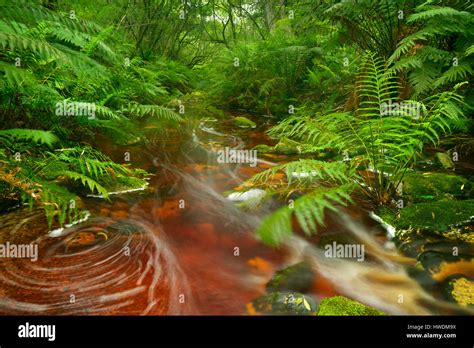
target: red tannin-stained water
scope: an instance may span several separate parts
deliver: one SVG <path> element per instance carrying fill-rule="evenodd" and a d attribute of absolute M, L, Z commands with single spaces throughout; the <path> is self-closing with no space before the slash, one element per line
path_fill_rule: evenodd
<path fill-rule="evenodd" d="M 152 193 L 128 193 L 108 202 L 98 199 L 85 199 L 86 208 L 91 212 L 91 219 L 66 229 L 55 236 L 46 235 L 46 226 L 40 223 L 33 226 L 41 236 L 34 242 L 38 244 L 38 260 L 34 262 L 29 259 L 0 259 L 0 313 L 7 315 L 37 314 L 68 315 L 125 315 L 145 314 L 152 315 L 209 314 L 228 315 L 245 313 L 245 304 L 264 292 L 264 284 L 283 260 L 283 253 L 264 246 L 254 238 L 254 223 L 222 195 L 223 191 L 232 189 L 252 174 L 262 170 L 244 165 L 213 165 L 191 161 L 186 155 L 180 163 L 170 163 L 171 168 L 156 168 L 153 154 L 158 151 L 148 147 L 131 153 L 139 153 L 144 165 L 151 171 L 156 170 L 156 175 L 150 183 Z M 176 151 L 180 146 L 172 143 L 169 151 Z M 41 211 L 31 219 L 40 219 Z"/>
<path fill-rule="evenodd" d="M 50 234 L 41 210 L 18 209 L 2 216 L 0 231 L 12 244 L 31 243 L 39 248 L 36 262 L 26 258 L 0 258 L 0 315 L 227 315 L 254 314 L 249 302 L 265 293 L 265 285 L 277 269 L 306 260 L 317 273 L 310 294 L 317 301 L 324 297 L 342 294 L 394 314 L 454 313 L 452 307 L 434 298 L 405 273 L 404 265 L 414 264 L 415 260 L 403 257 L 395 251 L 382 247 L 387 240 L 383 231 L 357 205 L 344 210 L 347 218 L 327 216 L 326 227 L 319 229 L 317 237 L 305 238 L 297 234 L 277 249 L 268 248 L 255 238 L 255 231 L 264 216 L 271 212 L 268 206 L 255 211 L 242 210 L 227 198 L 228 192 L 242 185 L 246 179 L 276 163 L 287 161 L 289 157 L 270 155 L 260 158 L 256 165 L 216 162 L 216 150 L 226 148 L 250 149 L 257 144 L 269 142 L 260 131 L 221 127 L 219 131 L 202 123 L 185 136 L 168 129 L 168 138 L 159 133 L 146 145 L 104 149 L 118 163 L 126 150 L 131 154 L 133 164 L 154 174 L 146 191 L 119 194 L 108 201 L 98 198 L 83 198 L 84 207 L 90 212 L 90 219 Z M 365 262 L 328 258 L 318 246 L 319 239 L 330 233 L 344 233 L 365 246 Z M 404 303 L 398 303 L 399 293 L 404 293 Z"/>

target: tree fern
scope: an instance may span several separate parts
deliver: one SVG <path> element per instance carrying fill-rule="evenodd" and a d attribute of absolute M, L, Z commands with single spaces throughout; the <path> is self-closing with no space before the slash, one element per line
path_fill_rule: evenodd
<path fill-rule="evenodd" d="M 411 33 L 402 39 L 388 60 L 388 64 L 393 64 L 392 69 L 396 71 L 407 71 L 414 91 L 414 96 L 423 95 L 444 86 L 453 86 L 459 82 L 469 79 L 473 73 L 472 69 L 473 61 L 470 55 L 473 37 L 471 28 L 474 23 L 474 17 L 465 3 L 452 3 L 452 7 L 435 5 L 431 2 L 425 2 L 415 8 L 415 12 L 408 17 L 407 22 L 415 28 Z"/>
<path fill-rule="evenodd" d="M 399 95 L 400 86 L 392 70 L 386 68 L 386 64 L 372 52 L 367 52 L 361 62 L 357 86 L 358 107 L 354 113 L 336 113 L 311 115 L 311 110 L 300 109 L 300 114 L 289 117 L 270 129 L 269 135 L 278 138 L 284 137 L 325 150 L 336 149 L 344 155 L 345 161 L 335 162 L 325 162 L 313 160 L 302 160 L 273 167 L 252 177 L 245 186 L 265 188 L 268 197 L 277 195 L 287 198 L 295 194 L 303 194 L 291 207 L 285 206 L 264 220 L 258 232 L 264 241 L 274 244 L 280 242 L 291 233 L 291 219 L 293 214 L 305 233 L 316 232 L 317 225 L 322 224 L 325 209 L 334 209 L 335 202 L 343 204 L 350 199 L 349 195 L 355 187 L 373 200 L 374 204 L 385 204 L 392 198 L 406 171 L 412 164 L 426 142 L 431 142 L 437 146 L 441 135 L 448 134 L 456 127 L 462 127 L 465 122 L 463 97 L 458 92 L 464 83 L 454 86 L 453 90 L 439 93 L 423 100 L 400 100 Z M 366 175 L 359 175 L 355 168 L 373 173 Z M 279 173 L 285 173 L 286 179 L 276 179 Z M 402 103 L 406 103 L 409 107 L 401 108 Z M 389 105 L 397 105 L 392 109 Z"/>

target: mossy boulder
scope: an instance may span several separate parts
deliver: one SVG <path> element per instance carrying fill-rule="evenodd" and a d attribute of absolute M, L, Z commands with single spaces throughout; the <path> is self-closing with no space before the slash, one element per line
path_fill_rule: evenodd
<path fill-rule="evenodd" d="M 314 156 L 318 159 L 328 159 L 333 157 L 337 154 L 333 150 L 329 149 L 325 149 L 307 144 L 300 143 L 291 139 L 285 138 L 287 137 L 282 137 L 277 144 L 273 147 L 272 152 L 277 154 L 290 155 L 310 154 Z"/>
<path fill-rule="evenodd" d="M 313 314 L 317 307 L 316 302 L 311 297 L 295 292 L 273 292 L 257 298 L 247 305 L 247 311 L 251 314 L 280 315 L 309 315 Z"/>
<path fill-rule="evenodd" d="M 242 128 L 254 128 L 256 127 L 256 123 L 247 118 L 242 116 L 237 116 L 239 117 L 235 117 L 233 121 L 234 121 L 234 125 L 235 125 Z"/>
<path fill-rule="evenodd" d="M 403 183 L 403 198 L 408 202 L 426 202 L 444 199 L 461 199 L 473 197 L 474 192 L 472 183 L 467 179 L 460 176 L 438 173 L 426 173 L 422 174 L 416 173 L 409 173 L 404 176 Z"/>
<path fill-rule="evenodd" d="M 294 291 L 302 293 L 305 293 L 311 290 L 315 275 L 309 264 L 302 262 L 277 271 L 274 275 L 271 280 L 267 283 L 266 287 L 268 292 L 285 291 Z"/>
<path fill-rule="evenodd" d="M 474 279 L 470 279 L 461 275 L 454 275 L 445 281 L 443 285 L 443 294 L 446 299 L 457 303 L 462 306 L 474 306 Z"/>
<path fill-rule="evenodd" d="M 323 149 L 306 144 L 303 144 L 293 140 L 283 137 L 279 141 L 275 146 L 271 146 L 263 144 L 259 144 L 253 148 L 260 153 L 268 153 L 280 155 L 310 155 L 316 159 L 323 160 L 333 158 L 336 156 L 336 152 L 331 149 Z"/>
<path fill-rule="evenodd" d="M 386 315 L 386 313 L 353 300 L 343 296 L 336 296 L 323 299 L 319 305 L 319 308 L 317 312 L 317 316 L 381 316 Z"/>
<path fill-rule="evenodd" d="M 136 177 L 130 176 L 128 177 L 114 178 L 110 178 L 104 179 L 102 184 L 110 194 L 111 192 L 120 193 L 127 193 L 128 190 L 137 190 L 135 191 L 129 191 L 135 194 L 140 193 L 140 189 L 144 189 L 147 185 L 147 181 Z"/>
<path fill-rule="evenodd" d="M 418 229 L 425 231 L 442 233 L 449 232 L 456 234 L 457 230 L 457 237 L 461 239 L 468 239 L 472 238 L 472 232 L 468 229 L 462 229 L 463 227 L 468 226 L 472 223 L 474 216 L 474 200 L 456 201 L 446 200 L 428 203 L 419 203 L 410 205 L 400 210 L 399 217 L 393 221 L 397 230 Z"/>

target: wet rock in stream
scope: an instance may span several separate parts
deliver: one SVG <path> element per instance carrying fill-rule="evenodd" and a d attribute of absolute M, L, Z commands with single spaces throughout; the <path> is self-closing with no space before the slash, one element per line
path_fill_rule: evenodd
<path fill-rule="evenodd" d="M 283 269 L 276 272 L 270 281 L 266 285 L 267 292 L 290 291 L 294 291 L 302 293 L 305 293 L 310 291 L 312 287 L 315 276 L 314 272 L 308 264 L 304 262 L 299 263 Z"/>
<path fill-rule="evenodd" d="M 139 226 L 130 222 L 124 221 L 118 221 L 108 226 L 107 228 L 110 232 L 115 233 L 123 234 L 127 235 L 135 233 L 142 233 L 142 228 Z"/>
<path fill-rule="evenodd" d="M 474 270 L 474 199 L 470 199 L 473 194 L 473 185 L 468 179 L 458 176 L 439 173 L 411 173 L 403 180 L 403 199 L 406 206 L 398 211 L 386 207 L 376 211 L 384 220 L 396 228 L 394 240 L 399 250 L 406 255 L 414 258 L 418 261 L 416 265 L 407 267 L 407 273 L 429 292 L 439 299 L 455 302 L 461 306 L 468 306 L 472 301 Z"/>
<path fill-rule="evenodd" d="M 317 307 L 315 302 L 311 297 L 295 292 L 273 292 L 257 298 L 247 305 L 247 310 L 248 314 L 255 315 L 259 314 L 268 315 L 312 315 Z"/>
<path fill-rule="evenodd" d="M 256 127 L 256 123 L 253 121 L 247 118 L 242 116 L 237 116 L 239 117 L 235 117 L 234 120 L 233 119 L 235 125 L 242 128 L 254 128 Z"/>
<path fill-rule="evenodd" d="M 331 149 L 326 149 L 322 150 L 311 145 L 299 143 L 299 142 L 283 137 L 279 141 L 275 146 L 271 146 L 264 144 L 260 144 L 254 147 L 254 150 L 261 154 L 293 155 L 310 154 L 318 159 L 328 159 L 332 158 L 336 156 L 336 151 Z"/>

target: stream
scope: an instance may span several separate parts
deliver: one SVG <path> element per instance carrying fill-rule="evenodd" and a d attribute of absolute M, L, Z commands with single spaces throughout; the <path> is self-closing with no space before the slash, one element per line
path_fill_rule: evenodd
<path fill-rule="evenodd" d="M 22 208 L 3 215 L 0 232 L 9 234 L 15 240 L 37 243 L 39 256 L 36 262 L 25 259 L 0 259 L 0 315 L 232 315 L 251 314 L 247 304 L 265 293 L 265 285 L 278 269 L 306 260 L 316 273 L 309 295 L 317 302 L 325 297 L 342 294 L 391 314 L 455 314 L 457 307 L 434 297 L 408 275 L 406 269 L 415 264 L 415 260 L 399 254 L 381 226 L 369 217 L 369 211 L 361 204 L 341 209 L 341 215 L 328 214 L 326 224 L 316 236 L 307 237 L 297 233 L 287 242 L 276 249 L 265 246 L 255 236 L 255 231 L 264 216 L 276 207 L 276 202 L 254 211 L 242 210 L 227 198 L 228 193 L 254 174 L 292 158 L 280 155 L 259 155 L 257 165 L 216 163 L 216 151 L 225 147 L 249 149 L 260 143 L 273 144 L 264 134 L 267 124 L 253 129 L 237 128 L 231 122 L 198 121 L 189 121 L 186 131 L 174 129 L 153 133 L 153 126 L 147 130 L 150 135 L 148 143 L 130 146 L 101 145 L 103 149 L 117 162 L 123 161 L 123 155 L 128 152 L 131 164 L 153 173 L 146 190 L 113 195 L 110 202 L 96 197 L 83 198 L 83 205 L 91 214 L 86 221 L 49 233 L 42 210 Z M 364 261 L 325 257 L 323 249 L 316 247 L 325 238 L 338 235 L 365 245 Z"/>

